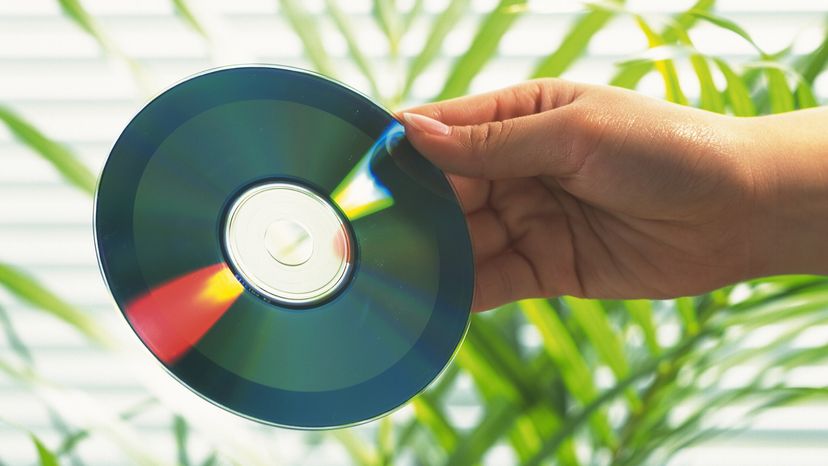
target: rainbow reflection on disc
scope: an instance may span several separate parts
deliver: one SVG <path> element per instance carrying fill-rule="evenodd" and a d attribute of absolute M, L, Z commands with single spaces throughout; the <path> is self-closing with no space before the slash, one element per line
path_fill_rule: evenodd
<path fill-rule="evenodd" d="M 461 208 L 445 176 L 413 149 L 393 116 L 354 90 L 315 74 L 283 67 L 245 66 L 213 70 L 182 81 L 153 100 L 130 122 L 114 146 L 101 175 L 95 205 L 95 237 L 101 268 L 113 297 L 138 337 L 173 376 L 204 398 L 234 413 L 272 425 L 314 429 L 352 425 L 386 414 L 419 393 L 447 367 L 468 326 L 474 277 L 470 242 Z"/>

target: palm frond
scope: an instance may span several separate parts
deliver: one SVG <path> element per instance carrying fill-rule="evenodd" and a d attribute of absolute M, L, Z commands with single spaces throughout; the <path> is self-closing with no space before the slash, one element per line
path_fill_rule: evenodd
<path fill-rule="evenodd" d="M 18 268 L 7 264 L 0 263 L 0 286 L 4 287 L 14 295 L 38 309 L 42 310 L 67 323 L 95 342 L 109 347 L 111 343 L 109 338 L 97 324 L 85 313 L 65 301 L 49 290 L 29 275 Z"/>
<path fill-rule="evenodd" d="M 143 67 L 136 61 L 126 54 L 100 25 L 96 19 L 85 9 L 80 0 L 57 0 L 66 16 L 96 41 L 105 53 L 122 61 L 129 67 L 137 83 L 145 92 L 149 93 L 152 88 L 149 77 Z"/>
<path fill-rule="evenodd" d="M 299 1 L 295 0 L 279 0 L 281 8 L 285 18 L 302 43 L 306 54 L 316 71 L 327 76 L 334 77 L 336 76 L 330 57 L 324 46 L 323 39 L 317 26 L 315 18 L 308 13 Z"/>
<path fill-rule="evenodd" d="M 486 15 L 466 52 L 455 62 L 437 99 L 442 100 L 458 96 L 467 91 L 473 79 L 483 68 L 495 54 L 501 39 L 526 8 L 527 0 L 500 0 L 491 12 Z"/>
<path fill-rule="evenodd" d="M 555 51 L 541 60 L 537 65 L 531 76 L 534 78 L 559 76 L 575 62 L 585 51 L 592 37 L 606 25 L 618 13 L 612 8 L 592 8 L 580 17 L 576 21 Z M 605 5 L 620 6 L 624 4 L 624 0 L 613 0 Z"/>
<path fill-rule="evenodd" d="M 206 39 L 210 39 L 206 29 L 194 13 L 187 0 L 171 0 L 175 11 L 191 29 Z"/>
<path fill-rule="evenodd" d="M 401 92 L 400 100 L 405 100 L 409 95 L 412 85 L 421 74 L 433 61 L 438 55 L 446 37 L 451 31 L 462 17 L 466 10 L 470 0 L 451 0 L 448 5 L 433 23 L 428 35 L 425 43 L 419 54 L 413 59 L 409 67 Z"/>
<path fill-rule="evenodd" d="M 371 90 L 372 95 L 376 98 L 381 99 L 381 94 L 377 84 L 373 68 L 368 59 L 363 53 L 359 43 L 358 43 L 352 27 L 347 17 L 341 10 L 336 0 L 325 0 L 326 6 L 330 15 L 342 36 L 346 41 L 351 58 L 368 82 Z"/>
<path fill-rule="evenodd" d="M 39 438 L 33 434 L 30 434 L 30 437 L 36 449 L 37 453 L 38 459 L 40 466 L 59 466 L 58 460 L 55 454 L 51 450 L 47 448 Z"/>
<path fill-rule="evenodd" d="M 96 178 L 86 166 L 81 163 L 76 155 L 69 149 L 63 145 L 51 139 L 30 123 L 8 108 L 0 105 L 0 119 L 17 139 L 51 164 L 65 179 L 78 188 L 91 195 L 95 191 Z"/>

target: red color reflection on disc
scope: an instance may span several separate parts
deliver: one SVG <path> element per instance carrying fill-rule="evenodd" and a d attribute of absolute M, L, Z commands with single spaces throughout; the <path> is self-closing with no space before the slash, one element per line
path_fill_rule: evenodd
<path fill-rule="evenodd" d="M 220 263 L 205 267 L 169 281 L 153 289 L 130 304 L 126 310 L 126 316 L 141 339 L 162 362 L 171 363 L 177 360 L 202 338 L 235 301 L 242 292 L 243 288 L 226 264 Z"/>

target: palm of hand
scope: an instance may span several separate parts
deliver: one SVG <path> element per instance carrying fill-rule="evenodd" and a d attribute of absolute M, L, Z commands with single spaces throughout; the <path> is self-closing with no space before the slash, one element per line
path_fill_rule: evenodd
<path fill-rule="evenodd" d="M 452 180 L 466 212 L 476 260 L 475 310 L 489 309 L 521 297 L 539 297 L 564 294 L 596 298 L 655 298 L 693 294 L 718 286 L 739 273 L 743 263 L 740 248 L 733 248 L 733 239 L 738 237 L 731 222 L 724 224 L 710 219 L 722 217 L 718 214 L 677 220 L 659 214 L 659 205 L 629 208 L 621 193 L 603 193 L 594 200 L 594 189 L 586 194 L 577 182 L 561 181 L 551 177 L 516 178 L 493 181 L 452 176 Z"/>

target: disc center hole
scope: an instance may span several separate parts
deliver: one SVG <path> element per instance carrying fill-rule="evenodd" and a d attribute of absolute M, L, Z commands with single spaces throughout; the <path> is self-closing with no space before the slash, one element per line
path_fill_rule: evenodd
<path fill-rule="evenodd" d="M 307 229 L 298 222 L 288 219 L 279 219 L 271 223 L 266 230 L 265 235 L 265 247 L 271 257 L 280 263 L 287 266 L 298 266 L 308 261 L 311 257 L 313 253 L 313 239 Z"/>

